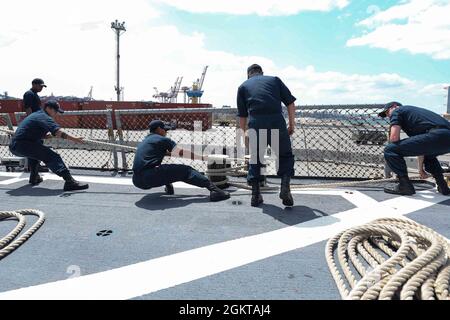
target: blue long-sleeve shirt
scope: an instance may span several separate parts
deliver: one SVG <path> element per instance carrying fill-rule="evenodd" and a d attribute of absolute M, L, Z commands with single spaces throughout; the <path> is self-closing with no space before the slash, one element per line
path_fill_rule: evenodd
<path fill-rule="evenodd" d="M 296 101 L 296 99 L 284 83 L 278 77 L 259 75 L 252 77 L 244 82 L 238 89 L 237 100 L 238 116 L 243 117 L 263 115 L 278 114 L 282 114 L 282 107 L 281 103 L 283 103 L 287 106 Z"/>

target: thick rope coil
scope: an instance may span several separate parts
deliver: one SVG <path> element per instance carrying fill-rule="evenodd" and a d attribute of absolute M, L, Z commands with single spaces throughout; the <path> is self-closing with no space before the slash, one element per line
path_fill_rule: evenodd
<path fill-rule="evenodd" d="M 389 300 L 394 299 L 411 300 L 415 299 L 432 300 L 450 300 L 450 245 L 447 239 L 433 230 L 410 220 L 394 218 L 385 218 L 376 220 L 365 225 L 348 229 L 329 239 L 325 249 L 327 263 L 342 298 L 356 300 Z"/>
<path fill-rule="evenodd" d="M 22 210 L 12 211 L 4 211 L 0 212 L 0 221 L 4 219 L 11 218 L 18 220 L 18 224 L 16 226 L 9 234 L 2 238 L 0 238 L 0 259 L 2 259 L 20 246 L 26 241 L 41 227 L 45 220 L 45 214 L 39 210 L 27 209 Z M 38 220 L 21 236 L 17 239 L 15 239 L 21 232 L 24 228 L 26 224 L 25 215 L 31 215 L 38 216 Z"/>

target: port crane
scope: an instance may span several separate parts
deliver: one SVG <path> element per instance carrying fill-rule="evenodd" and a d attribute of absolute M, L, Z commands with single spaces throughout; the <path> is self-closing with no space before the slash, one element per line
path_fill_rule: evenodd
<path fill-rule="evenodd" d="M 208 66 L 205 66 L 202 73 L 200 78 L 199 78 L 193 83 L 192 87 L 185 86 L 181 87 L 183 77 L 181 76 L 176 79 L 174 84 L 168 91 L 164 92 L 159 92 L 157 88 L 153 87 L 155 91 L 154 98 L 158 99 L 159 102 L 166 103 L 177 103 L 178 94 L 183 92 L 184 98 L 184 103 L 187 103 L 187 99 L 191 103 L 195 104 L 200 102 L 202 96 L 204 92 L 202 89 L 205 79 Z"/>
<path fill-rule="evenodd" d="M 173 86 L 166 92 L 159 92 L 157 88 L 156 87 L 152 88 L 155 90 L 155 95 L 154 93 L 153 97 L 158 99 L 160 102 L 167 103 L 177 103 L 177 98 L 180 91 L 181 85 L 183 78 L 184 77 L 177 77 Z"/>

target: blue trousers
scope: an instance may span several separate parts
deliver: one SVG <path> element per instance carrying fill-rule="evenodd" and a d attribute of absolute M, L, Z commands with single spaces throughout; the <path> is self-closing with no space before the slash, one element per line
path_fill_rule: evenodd
<path fill-rule="evenodd" d="M 404 157 L 413 156 L 424 156 L 424 165 L 426 171 L 434 175 L 438 175 L 443 173 L 442 167 L 436 157 L 450 152 L 450 130 L 446 129 L 434 129 L 427 133 L 401 140 L 398 142 L 387 145 L 385 149 L 384 154 L 386 161 L 389 166 L 398 176 L 402 177 L 407 176 L 407 166 Z"/>
<path fill-rule="evenodd" d="M 180 181 L 203 188 L 210 186 L 210 182 L 208 178 L 189 166 L 178 164 L 163 164 L 157 167 L 145 169 L 139 172 L 135 172 L 133 175 L 133 184 L 138 188 L 147 190 L 151 188 L 163 186 L 171 183 Z"/>
<path fill-rule="evenodd" d="M 13 139 L 9 146 L 11 153 L 17 156 L 23 157 L 27 157 L 29 162 L 30 167 L 37 166 L 40 161 L 44 162 L 49 169 L 56 174 L 60 176 L 65 172 L 68 172 L 68 168 L 67 168 L 59 154 L 58 154 L 49 148 L 43 145 L 42 141 L 35 142 L 29 141 L 22 141 L 24 140 L 17 141 Z"/>
<path fill-rule="evenodd" d="M 261 169 L 262 165 L 261 160 L 266 149 L 269 145 L 275 153 L 277 158 L 277 175 L 281 177 L 285 175 L 292 177 L 294 176 L 294 156 L 292 150 L 291 142 L 284 117 L 280 114 L 274 115 L 254 116 L 249 118 L 249 143 L 251 159 L 247 179 L 249 183 L 263 181 L 263 177 L 261 175 Z M 277 141 L 272 141 L 272 134 L 274 134 L 274 138 L 277 137 L 273 129 L 278 130 L 278 137 Z M 256 137 L 256 143 L 254 140 Z"/>

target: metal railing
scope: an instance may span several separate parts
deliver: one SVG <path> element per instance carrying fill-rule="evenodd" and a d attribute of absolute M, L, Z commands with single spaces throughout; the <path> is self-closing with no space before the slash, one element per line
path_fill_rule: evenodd
<path fill-rule="evenodd" d="M 297 176 L 319 177 L 366 178 L 382 176 L 384 163 L 383 158 L 383 146 L 387 140 L 387 121 L 376 117 L 383 105 L 363 105 L 333 106 L 301 106 L 296 108 L 296 118 L 297 128 L 291 139 L 296 162 L 295 171 Z M 238 121 L 236 115 L 238 110 L 234 108 L 210 108 L 204 109 L 116 110 L 115 115 L 118 134 L 121 144 L 136 146 L 148 133 L 147 126 L 150 120 L 159 118 L 189 126 L 188 130 L 177 130 L 169 132 L 169 136 L 183 147 L 192 145 L 194 150 L 201 151 L 207 149 L 236 155 Z M 165 162 L 176 163 L 187 163 L 201 171 L 206 171 L 206 164 L 198 161 L 187 162 L 183 159 L 167 158 Z M 132 166 L 133 156 L 130 152 L 122 152 L 122 163 L 126 165 L 123 169 L 128 169 Z M 276 174 L 275 161 L 273 159 L 267 163 L 267 173 L 271 175 Z M 197 127 L 202 127 L 203 131 L 195 131 L 191 130 L 196 121 L 202 121 Z M 142 130 L 134 130 L 137 126 Z"/>
<path fill-rule="evenodd" d="M 296 129 L 291 138 L 295 161 L 295 176 L 339 178 L 370 178 L 382 176 L 384 167 L 383 148 L 387 141 L 388 121 L 376 117 L 383 105 L 328 105 L 324 106 L 296 106 Z M 176 123 L 178 128 L 167 135 L 177 142 L 180 147 L 189 148 L 195 152 L 236 154 L 237 142 L 241 137 L 238 132 L 237 108 L 178 108 L 176 109 L 141 109 L 117 110 L 67 111 L 55 119 L 69 134 L 95 140 L 136 147 L 148 135 L 148 123 L 155 118 Z M 122 149 L 88 145 L 79 145 L 59 139 L 51 139 L 44 143 L 58 150 L 69 167 L 120 170 L 131 170 L 135 153 Z M 206 162 L 166 157 L 165 163 L 181 163 L 188 164 L 201 171 L 206 171 Z M 8 152 L 7 147 L 10 139 L 0 133 L 0 156 Z M 12 129 L 12 123 L 8 114 L 0 114 L 0 125 Z M 267 174 L 272 175 L 276 173 L 275 162 L 271 157 L 267 163 Z M 27 115 L 23 112 L 14 114 L 18 123 Z"/>

